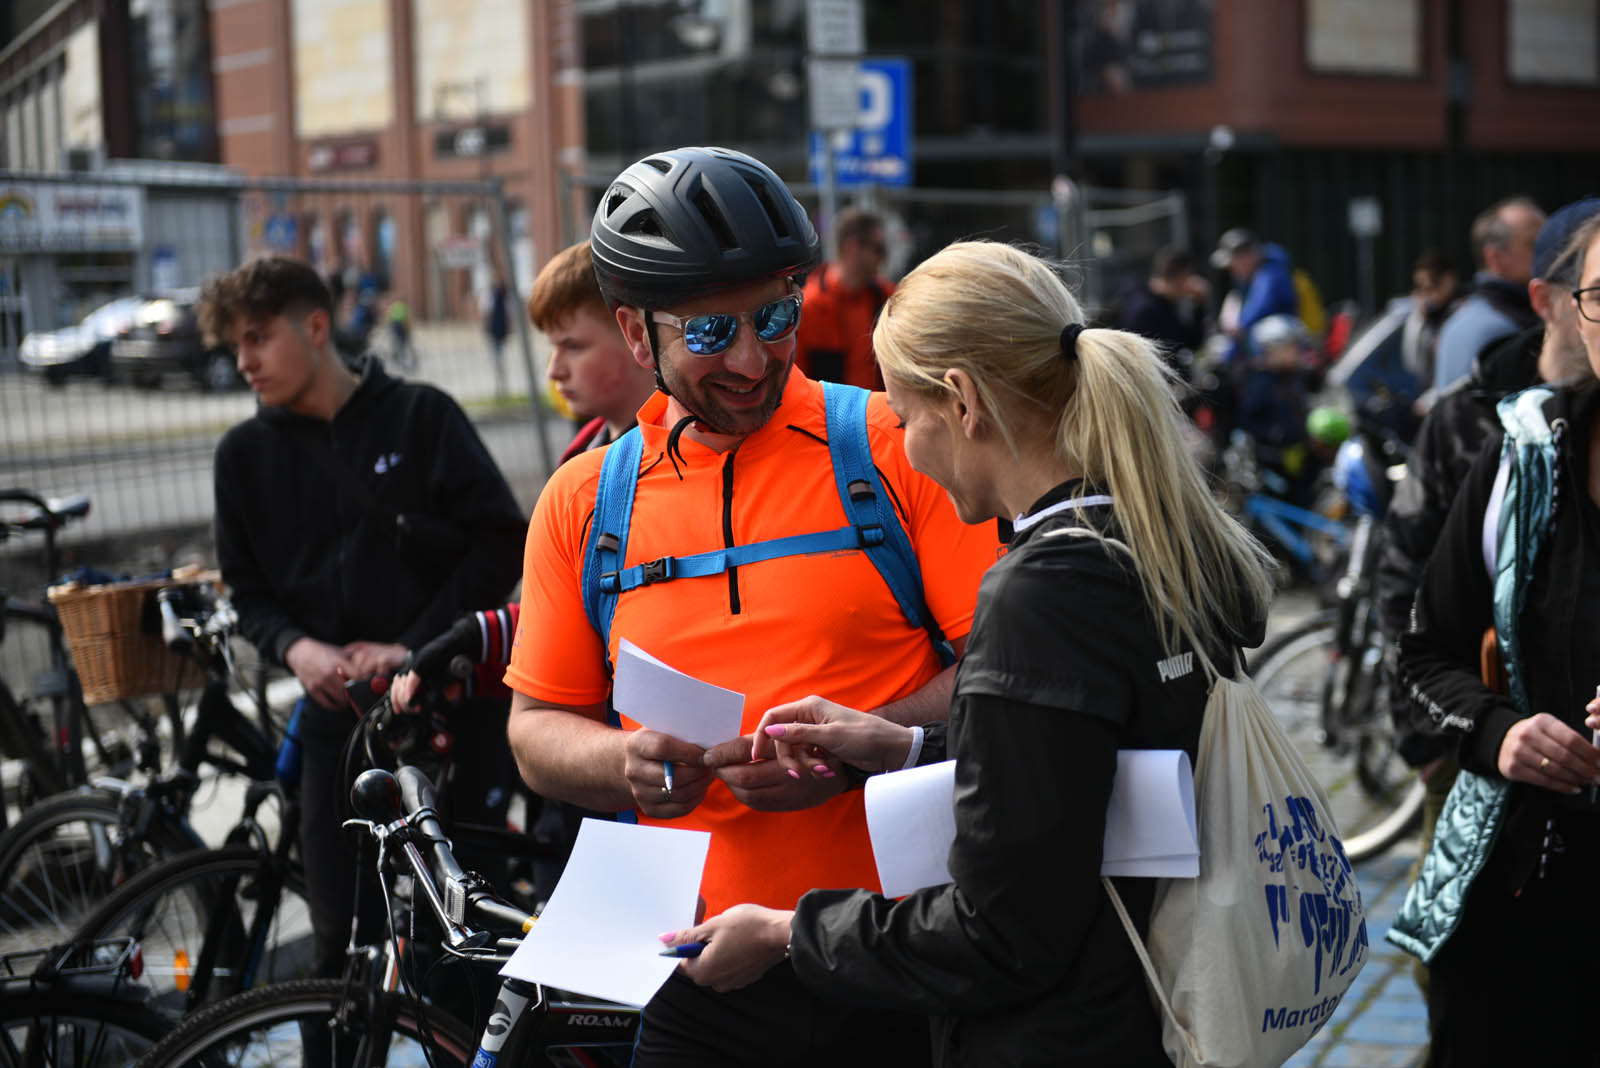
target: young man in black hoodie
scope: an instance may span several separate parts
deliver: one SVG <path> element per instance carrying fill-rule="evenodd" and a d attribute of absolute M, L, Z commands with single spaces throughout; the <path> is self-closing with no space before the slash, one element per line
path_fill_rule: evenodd
<path fill-rule="evenodd" d="M 467 609 L 505 599 L 519 578 L 526 521 L 498 469 L 457 403 L 434 387 L 392 379 L 370 358 L 355 372 L 334 351 L 332 298 L 316 271 L 294 259 L 271 257 L 251 261 L 207 286 L 199 314 L 207 336 L 237 346 L 237 367 L 261 403 L 255 415 L 224 434 L 214 457 L 216 553 L 247 639 L 298 677 L 307 695 L 296 711 L 302 751 L 300 833 L 319 974 L 338 974 L 350 929 L 355 866 L 341 830 L 341 795 L 350 788 L 339 765 L 344 740 L 355 721 L 343 698 L 344 680 L 398 670 L 406 654 Z M 474 778 L 489 786 L 457 796 L 458 812 L 481 810 L 500 775 L 474 761 Z M 507 769 L 502 720 L 483 725 L 483 751 Z M 458 734 L 457 761 L 466 764 L 473 740 Z"/>

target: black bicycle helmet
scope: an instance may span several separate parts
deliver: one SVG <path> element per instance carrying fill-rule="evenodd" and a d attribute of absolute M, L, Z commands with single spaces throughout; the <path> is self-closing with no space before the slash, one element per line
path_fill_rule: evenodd
<path fill-rule="evenodd" d="M 591 232 L 592 261 L 600 289 L 609 302 L 649 309 L 668 308 L 716 291 L 769 278 L 807 274 L 820 262 L 820 241 L 807 214 L 775 173 L 760 161 L 737 151 L 714 147 L 688 148 L 655 153 L 631 165 L 607 188 L 594 217 Z"/>

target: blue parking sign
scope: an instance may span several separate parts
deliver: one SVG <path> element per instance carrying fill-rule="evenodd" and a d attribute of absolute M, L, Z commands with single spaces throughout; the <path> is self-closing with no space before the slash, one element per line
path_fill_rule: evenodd
<path fill-rule="evenodd" d="M 912 136 L 911 63 L 905 58 L 870 58 L 859 61 L 860 114 L 856 128 L 828 134 L 812 130 L 808 147 L 811 182 L 822 184 L 824 136 L 832 136 L 834 183 L 838 186 L 880 185 L 909 186 L 912 177 L 911 140 Z"/>

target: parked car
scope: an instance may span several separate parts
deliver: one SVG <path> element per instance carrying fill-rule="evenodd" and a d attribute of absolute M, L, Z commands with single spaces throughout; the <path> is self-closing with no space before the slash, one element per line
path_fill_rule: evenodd
<path fill-rule="evenodd" d="M 150 297 L 128 296 L 113 300 L 96 308 L 75 325 L 51 331 L 33 331 L 23 338 L 18 355 L 23 367 L 44 376 L 52 384 L 62 384 L 69 376 L 78 375 L 105 377 L 109 373 L 111 344 L 119 333 L 132 322 L 134 314 Z"/>
<path fill-rule="evenodd" d="M 183 373 L 208 390 L 219 392 L 237 388 L 243 383 L 237 372 L 233 352 L 226 346 L 207 346 L 198 324 L 195 307 L 200 291 L 189 289 L 174 292 L 148 301 L 137 310 L 130 325 L 113 343 L 111 349 L 111 366 L 114 377 L 148 388 L 159 386 L 167 373 Z"/>

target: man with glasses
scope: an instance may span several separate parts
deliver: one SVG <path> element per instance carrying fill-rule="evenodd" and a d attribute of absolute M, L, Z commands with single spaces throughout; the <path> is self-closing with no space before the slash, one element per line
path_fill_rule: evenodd
<path fill-rule="evenodd" d="M 871 336 L 879 314 L 895 285 L 879 276 L 886 258 L 885 229 L 881 217 L 854 205 L 840 211 L 834 224 L 836 259 L 810 275 L 804 289 L 806 313 L 799 330 L 796 366 L 813 379 L 846 383 L 870 389 L 883 389 L 872 351 Z"/>
<path fill-rule="evenodd" d="M 752 763 L 749 736 L 708 750 L 610 715 L 611 669 L 622 637 L 680 671 L 745 694 L 743 732 L 752 731 L 767 707 L 814 693 L 911 725 L 946 716 L 953 680 L 928 632 L 911 623 L 867 554 L 857 548 L 749 561 L 712 574 L 649 582 L 618 595 L 608 635 L 590 622 L 583 578 L 590 539 L 610 532 L 595 503 L 606 455 L 628 456 L 628 435 L 604 451 L 580 455 L 555 472 L 536 506 L 526 550 L 521 621 L 506 680 L 515 692 L 508 736 L 526 781 L 539 794 L 644 822 L 712 833 L 701 892 L 709 915 L 746 900 L 788 909 L 808 888 L 878 884 L 859 791 L 845 775 L 799 781 L 774 762 Z M 744 154 L 706 147 L 653 154 L 624 171 L 601 198 L 590 236 L 596 276 L 636 361 L 654 371 L 659 392 L 639 411 L 637 477 L 621 568 L 848 526 L 835 480 L 823 388 L 793 367 L 803 278 L 819 261 L 819 241 L 804 211 L 771 169 Z M 634 1065 L 915 1063 L 928 1057 L 925 1020 L 815 1002 L 785 966 L 744 990 L 720 995 L 674 975 L 646 1009 Z M 917 557 L 927 613 L 959 652 L 971 622 L 979 578 L 998 552 L 995 530 L 961 525 L 942 489 L 910 468 L 901 448 L 902 433 L 881 394 L 868 399 L 865 431 L 872 464 Z"/>

